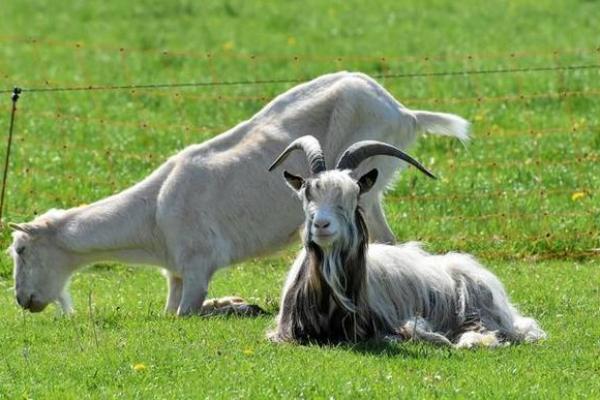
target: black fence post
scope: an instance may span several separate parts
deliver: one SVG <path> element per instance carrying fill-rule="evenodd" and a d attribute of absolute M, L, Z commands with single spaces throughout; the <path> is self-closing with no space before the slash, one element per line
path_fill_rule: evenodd
<path fill-rule="evenodd" d="M 11 95 L 12 105 L 9 130 L 4 167 L 2 182 L 2 187 L 0 197 L 0 225 L 4 225 L 3 224 L 2 216 L 3 217 L 4 206 L 5 192 L 8 174 L 10 156 L 12 143 L 14 123 L 16 110 L 16 105 L 22 91 L 19 87 L 15 87 Z"/>

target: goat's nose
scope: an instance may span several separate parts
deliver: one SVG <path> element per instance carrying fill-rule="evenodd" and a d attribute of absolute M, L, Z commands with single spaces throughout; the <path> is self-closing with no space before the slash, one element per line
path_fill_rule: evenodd
<path fill-rule="evenodd" d="M 321 229 L 325 229 L 330 226 L 331 222 L 325 219 L 317 219 L 313 221 L 313 226 L 314 224 L 315 228 Z"/>
<path fill-rule="evenodd" d="M 26 309 L 29 307 L 33 296 L 21 295 L 17 294 L 17 302 L 21 307 Z"/>

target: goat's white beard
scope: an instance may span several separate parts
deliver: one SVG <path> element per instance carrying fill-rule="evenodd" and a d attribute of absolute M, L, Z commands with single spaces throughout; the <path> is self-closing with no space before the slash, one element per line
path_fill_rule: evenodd
<path fill-rule="evenodd" d="M 341 278 L 345 272 L 344 270 L 345 266 L 343 262 L 342 255 L 344 249 L 350 249 L 346 257 L 356 257 L 356 249 L 358 245 L 358 238 L 353 229 L 348 235 L 341 237 L 330 245 L 324 248 L 319 245 L 323 254 L 322 269 L 321 269 L 323 277 L 331 289 L 333 295 L 341 306 L 351 313 L 357 312 L 357 305 L 353 303 L 352 299 L 348 298 L 345 293 L 347 289 L 347 279 L 343 280 Z"/>
<path fill-rule="evenodd" d="M 313 238 L 313 242 L 324 252 L 322 253 L 327 253 L 328 251 L 334 247 L 334 243 L 336 243 L 332 240 L 327 240 L 324 242 L 318 242 Z"/>

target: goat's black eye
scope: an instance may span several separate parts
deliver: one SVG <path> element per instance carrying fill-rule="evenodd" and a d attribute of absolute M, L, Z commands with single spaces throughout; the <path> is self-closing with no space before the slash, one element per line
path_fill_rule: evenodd
<path fill-rule="evenodd" d="M 23 254 L 25 250 L 25 246 L 21 246 L 16 248 L 16 252 L 18 255 L 22 255 Z"/>
<path fill-rule="evenodd" d="M 305 184 L 305 195 L 307 200 L 310 201 L 311 201 L 310 184 L 311 183 L 307 182 Z"/>

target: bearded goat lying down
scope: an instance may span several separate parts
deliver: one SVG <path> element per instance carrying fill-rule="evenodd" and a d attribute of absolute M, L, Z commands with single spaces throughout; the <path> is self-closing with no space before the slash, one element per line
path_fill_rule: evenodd
<path fill-rule="evenodd" d="M 367 227 L 359 203 L 360 196 L 369 191 L 376 182 L 378 172 L 375 168 L 356 180 L 352 177 L 353 170 L 367 158 L 382 154 L 397 157 L 415 166 L 428 175 L 434 177 L 416 161 L 395 147 L 380 142 L 366 141 L 355 143 L 341 156 L 334 170 L 326 170 L 324 157 L 318 142 L 314 137 L 306 136 L 293 141 L 271 166 L 270 171 L 281 163 L 293 150 L 303 149 L 312 167 L 312 176 L 307 180 L 284 171 L 286 181 L 302 198 L 305 217 L 303 236 L 304 248 L 295 261 L 286 281 L 276 328 L 268 335 L 273 341 L 312 342 L 327 343 L 345 341 L 353 342 L 370 339 L 414 339 L 458 347 L 495 346 L 512 342 L 532 342 L 546 337 L 536 321 L 522 316 L 510 302 L 501 282 L 470 255 L 457 253 L 434 255 L 427 253 L 416 242 L 399 245 L 369 244 Z"/>

